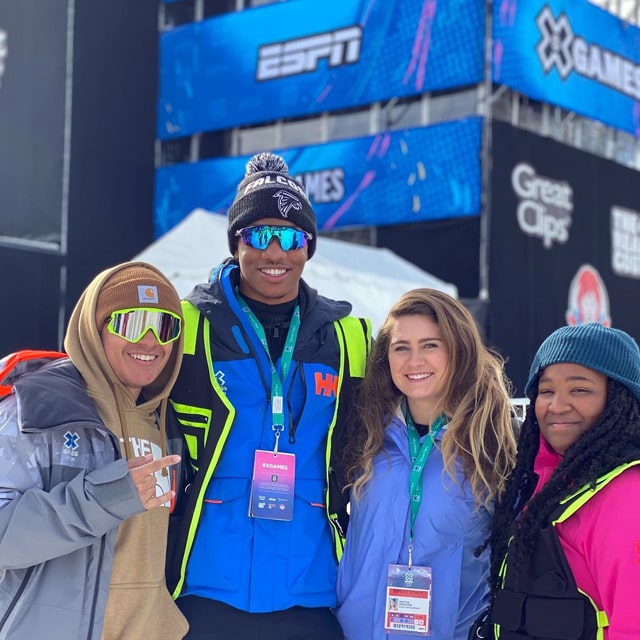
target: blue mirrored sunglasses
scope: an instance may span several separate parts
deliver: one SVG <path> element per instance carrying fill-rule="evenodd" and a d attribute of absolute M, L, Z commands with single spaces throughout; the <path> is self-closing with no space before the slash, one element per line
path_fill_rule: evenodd
<path fill-rule="evenodd" d="M 309 240 L 313 238 L 312 234 L 303 230 L 293 227 L 269 225 L 258 225 L 256 226 L 246 227 L 236 231 L 235 236 L 241 238 L 245 245 L 249 246 L 255 249 L 266 250 L 273 238 L 277 238 L 283 251 L 300 249 L 307 246 Z"/>
<path fill-rule="evenodd" d="M 108 322 L 108 331 L 132 343 L 139 342 L 150 329 L 160 345 L 165 345 L 174 341 L 180 336 L 182 322 L 180 317 L 174 313 L 165 310 L 142 308 L 137 309 L 126 309 L 113 312 Z"/>

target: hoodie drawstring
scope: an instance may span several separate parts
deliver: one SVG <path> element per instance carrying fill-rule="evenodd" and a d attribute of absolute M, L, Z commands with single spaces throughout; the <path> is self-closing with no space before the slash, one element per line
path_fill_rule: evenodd
<path fill-rule="evenodd" d="M 114 385 L 114 394 L 123 437 L 125 452 L 125 456 L 127 460 L 132 459 L 134 456 L 128 430 L 127 422 L 123 406 L 121 392 L 120 388 L 116 385 Z"/>
<path fill-rule="evenodd" d="M 160 436 L 161 456 L 163 457 L 167 455 L 166 419 L 168 399 L 164 398 L 160 404 L 159 422 L 158 426 L 160 431 Z M 167 467 L 163 467 L 161 471 L 163 477 L 167 477 L 169 474 Z"/>

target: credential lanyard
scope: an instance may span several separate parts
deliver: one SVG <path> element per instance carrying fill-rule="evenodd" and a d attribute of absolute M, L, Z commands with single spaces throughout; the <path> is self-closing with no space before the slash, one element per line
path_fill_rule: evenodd
<path fill-rule="evenodd" d="M 405 413 L 405 419 L 407 424 L 410 455 L 412 465 L 409 482 L 410 506 L 410 530 L 408 567 L 412 568 L 413 534 L 414 525 L 421 505 L 423 489 L 422 482 L 422 476 L 427 460 L 437 436 L 446 423 L 446 417 L 443 413 L 434 421 L 428 435 L 421 445 L 420 436 L 407 407 Z"/>
<path fill-rule="evenodd" d="M 287 334 L 283 351 L 280 361 L 281 372 L 279 373 L 271 358 L 264 328 L 246 302 L 238 294 L 238 300 L 243 311 L 246 315 L 264 348 L 270 363 L 271 379 L 272 430 L 275 434 L 274 454 L 278 452 L 278 444 L 280 435 L 284 428 L 283 385 L 281 381 L 285 380 L 292 361 L 294 349 L 300 325 L 300 317 L 299 304 L 295 307 Z"/>

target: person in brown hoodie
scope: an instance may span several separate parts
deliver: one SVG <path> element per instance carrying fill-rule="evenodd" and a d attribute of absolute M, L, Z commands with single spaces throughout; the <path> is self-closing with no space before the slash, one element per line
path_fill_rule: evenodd
<path fill-rule="evenodd" d="M 183 359 L 182 313 L 178 294 L 162 272 L 144 262 L 128 262 L 101 272 L 84 290 L 70 318 L 64 343 L 68 358 L 59 358 L 15 378 L 12 393 L 0 403 L 0 639 L 25 640 L 32 638 L 110 640 L 182 640 L 189 626 L 167 591 L 164 576 L 168 523 L 180 471 L 181 436 L 171 434 L 172 414 L 167 411 L 167 398 Z"/>

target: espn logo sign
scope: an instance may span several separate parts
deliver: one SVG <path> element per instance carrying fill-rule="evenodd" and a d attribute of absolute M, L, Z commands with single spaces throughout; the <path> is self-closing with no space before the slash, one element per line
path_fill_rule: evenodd
<path fill-rule="evenodd" d="M 261 81 L 270 80 L 315 71 L 318 67 L 319 61 L 326 58 L 330 67 L 335 67 L 355 63 L 359 61 L 362 40 L 362 30 L 359 26 L 355 25 L 344 28 L 298 39 L 263 46 L 258 49 L 258 62 L 256 74 L 256 80 Z"/>

